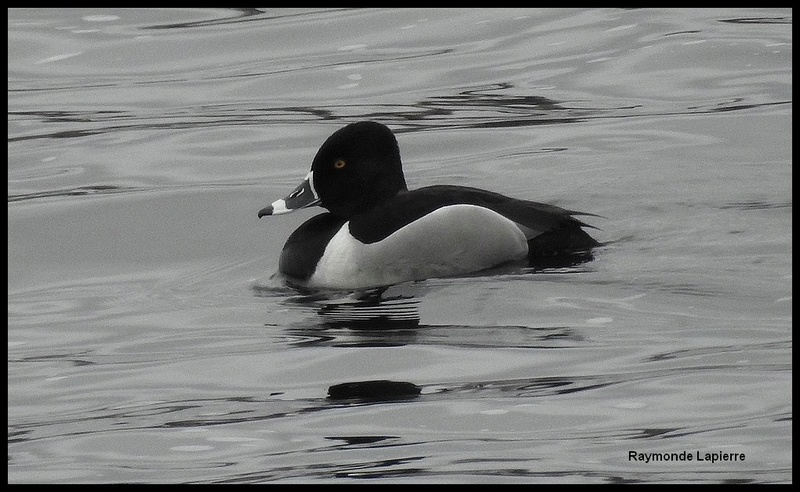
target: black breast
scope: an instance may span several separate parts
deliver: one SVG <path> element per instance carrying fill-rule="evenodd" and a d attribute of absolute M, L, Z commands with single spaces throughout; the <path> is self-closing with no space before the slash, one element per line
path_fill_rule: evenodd
<path fill-rule="evenodd" d="M 330 240 L 340 229 L 344 223 L 345 219 L 336 219 L 329 213 L 323 213 L 309 219 L 290 235 L 286 242 L 282 251 L 279 263 L 279 271 L 290 278 L 304 281 L 311 277 Z"/>

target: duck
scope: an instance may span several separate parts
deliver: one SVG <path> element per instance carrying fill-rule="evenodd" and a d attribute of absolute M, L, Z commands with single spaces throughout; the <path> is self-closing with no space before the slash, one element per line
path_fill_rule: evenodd
<path fill-rule="evenodd" d="M 390 127 L 374 121 L 358 121 L 338 129 L 325 140 L 313 159 L 310 170 L 300 184 L 286 196 L 259 210 L 258 217 L 282 215 L 303 208 L 318 206 L 328 210 L 309 219 L 288 236 L 280 255 L 278 271 L 288 285 L 306 289 L 358 290 L 441 277 L 467 276 L 506 264 L 524 261 L 531 267 L 572 265 L 593 259 L 590 251 L 601 244 L 583 229 L 594 227 L 576 219 L 575 215 L 592 215 L 468 186 L 438 184 L 410 190 L 406 184 L 398 142 Z"/>

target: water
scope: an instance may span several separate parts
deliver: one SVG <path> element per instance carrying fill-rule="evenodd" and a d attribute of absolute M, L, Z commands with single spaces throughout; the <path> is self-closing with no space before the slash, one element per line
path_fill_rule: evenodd
<path fill-rule="evenodd" d="M 26 482 L 791 482 L 792 10 L 235 10 L 11 9 L 9 13 L 8 325 L 8 482 Z M 435 279 L 390 290 L 372 304 L 339 294 L 324 296 L 295 293 L 274 276 L 281 246 L 292 230 L 318 210 L 257 220 L 257 210 L 288 193 L 305 174 L 319 145 L 337 128 L 362 118 L 382 121 L 397 131 L 410 188 L 445 183 L 475 186 L 600 215 L 589 219 L 602 246 L 592 262 L 566 269 L 498 271 L 459 279 Z M 330 400 L 328 388 L 383 379 L 420 392 Z M 396 320 L 361 323 L 354 317 L 388 305 Z M 673 461 L 642 462 L 629 454 L 678 453 Z"/>

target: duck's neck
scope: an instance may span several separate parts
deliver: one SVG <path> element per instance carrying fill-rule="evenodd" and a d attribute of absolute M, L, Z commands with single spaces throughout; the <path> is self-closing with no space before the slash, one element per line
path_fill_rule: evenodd
<path fill-rule="evenodd" d="M 339 218 L 348 219 L 354 215 L 362 213 L 377 206 L 401 192 L 408 190 L 402 173 L 398 176 L 363 183 L 354 190 L 354 194 L 339 203 L 327 203 L 323 205 L 335 216 Z"/>

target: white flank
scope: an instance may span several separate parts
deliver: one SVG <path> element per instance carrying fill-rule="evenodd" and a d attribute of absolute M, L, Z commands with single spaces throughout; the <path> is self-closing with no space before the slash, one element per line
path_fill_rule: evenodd
<path fill-rule="evenodd" d="M 308 286 L 323 288 L 360 288 L 393 284 L 404 281 L 464 274 L 486 269 L 508 261 L 524 258 L 528 250 L 525 235 L 514 222 L 493 211 L 479 206 L 461 204 L 441 208 L 405 226 L 381 241 L 371 244 L 363 244 L 350 235 L 348 223 L 332 238 L 317 266 L 316 273 L 308 280 Z"/>

